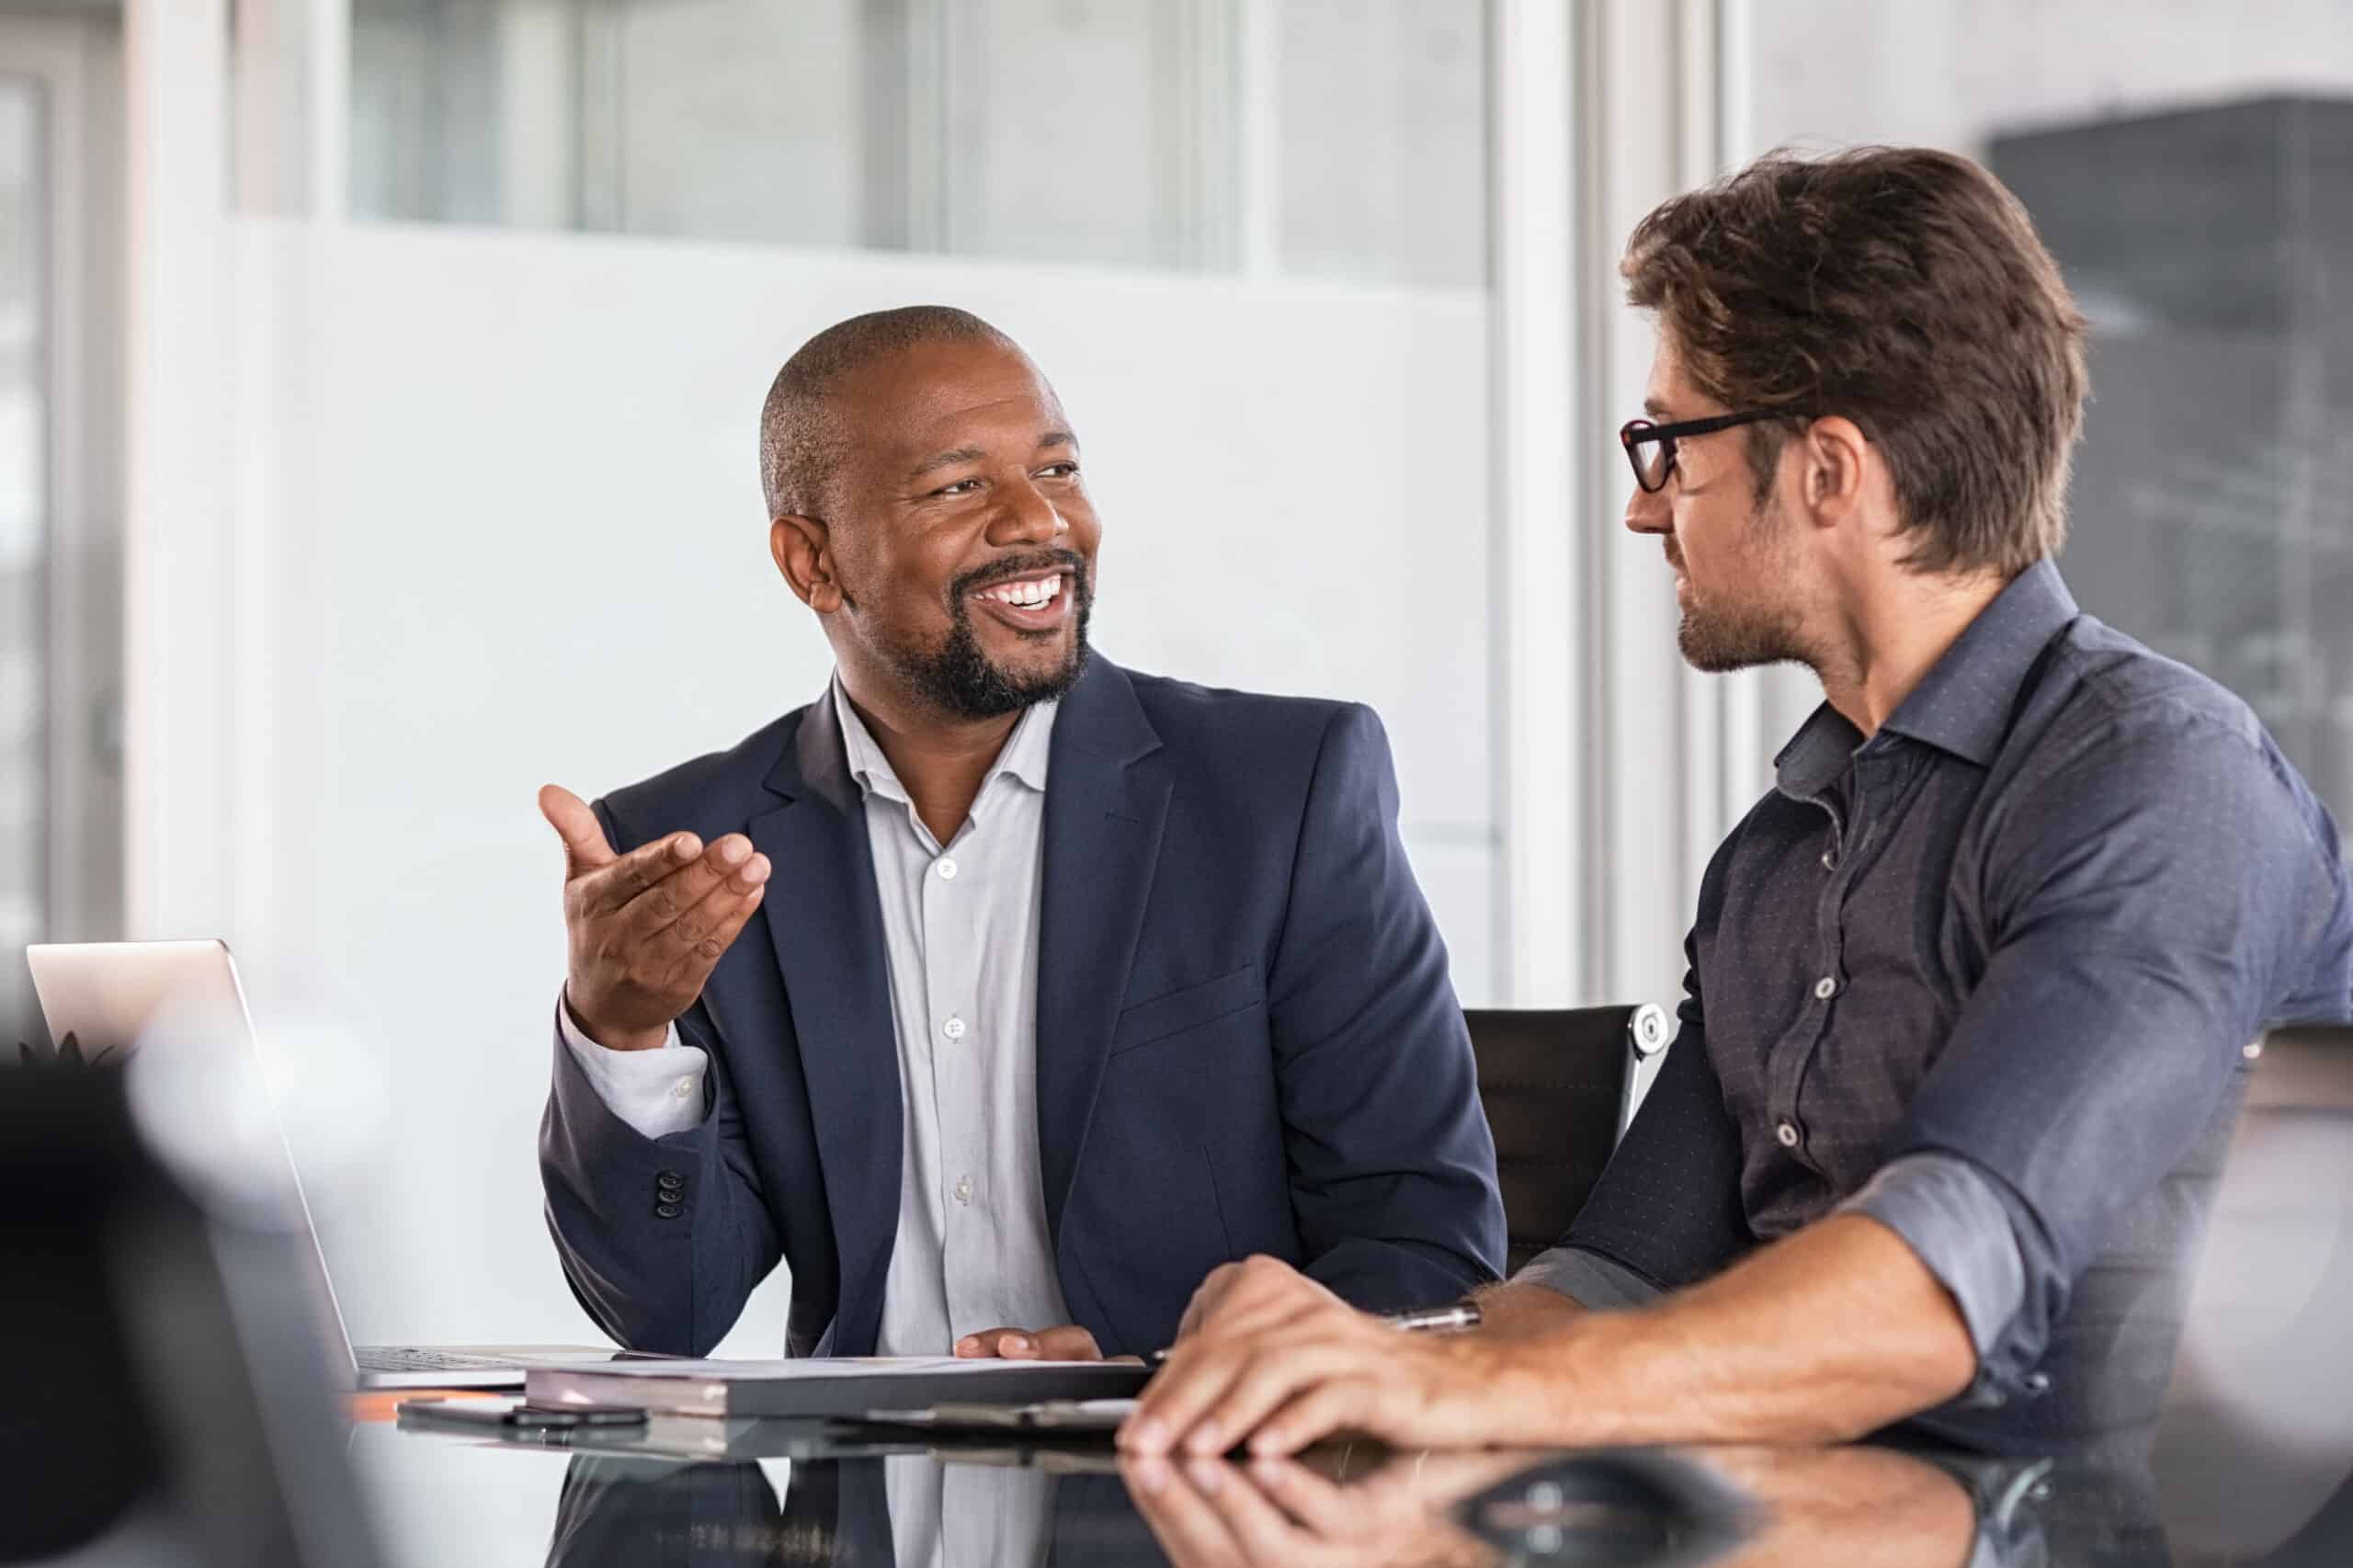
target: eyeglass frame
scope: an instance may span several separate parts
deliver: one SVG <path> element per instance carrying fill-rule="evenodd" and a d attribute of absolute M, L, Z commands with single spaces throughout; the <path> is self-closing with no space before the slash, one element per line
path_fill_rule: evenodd
<path fill-rule="evenodd" d="M 1620 439 L 1641 490 L 1645 494 L 1658 494 L 1677 469 L 1677 442 L 1682 437 L 1698 436 L 1772 419 L 1807 419 L 1813 416 L 1800 411 L 1779 409 L 1743 412 L 1661 425 L 1642 417 L 1630 420 L 1619 429 Z M 1655 442 L 1665 442 L 1658 483 L 1648 483 L 1637 447 Z"/>

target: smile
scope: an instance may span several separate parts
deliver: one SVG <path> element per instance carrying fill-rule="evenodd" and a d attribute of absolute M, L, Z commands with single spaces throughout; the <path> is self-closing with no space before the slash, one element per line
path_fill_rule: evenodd
<path fill-rule="evenodd" d="M 973 597 L 1020 608 L 1040 608 L 1052 604 L 1063 592 L 1063 576 L 1056 573 L 1039 577 L 1016 580 L 976 591 Z"/>

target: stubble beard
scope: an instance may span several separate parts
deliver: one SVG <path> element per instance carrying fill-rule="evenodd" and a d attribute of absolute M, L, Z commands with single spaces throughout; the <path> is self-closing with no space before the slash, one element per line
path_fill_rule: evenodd
<path fill-rule="evenodd" d="M 1723 673 L 1788 662 L 1813 664 L 1793 592 L 1798 567 L 1784 520 L 1767 500 L 1760 500 L 1751 514 L 1741 561 L 1733 576 L 1759 597 L 1750 602 L 1701 604 L 1696 597 L 1683 607 L 1677 631 L 1678 648 L 1688 663 L 1704 673 Z"/>

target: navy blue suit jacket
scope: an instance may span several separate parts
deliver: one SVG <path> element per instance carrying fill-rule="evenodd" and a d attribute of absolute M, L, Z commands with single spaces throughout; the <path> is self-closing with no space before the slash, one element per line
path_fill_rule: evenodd
<path fill-rule="evenodd" d="M 1052 736 L 1043 833 L 1035 1100 L 1046 1212 L 1064 1301 L 1108 1355 L 1166 1345 L 1194 1289 L 1216 1265 L 1261 1252 L 1292 1262 L 1357 1304 L 1379 1311 L 1442 1302 L 1495 1276 L 1506 1244 L 1491 1143 L 1444 949 L 1399 842 L 1394 775 L 1379 720 L 1362 706 L 1221 692 L 1124 671 L 1097 655 L 1062 705 Z M 830 701 L 818 701 L 748 737 L 597 802 L 609 839 L 622 851 L 669 832 L 745 833 L 773 864 L 768 893 L 678 1027 L 710 1054 L 709 1114 L 695 1129 L 648 1141 L 607 1109 L 559 1038 L 540 1147 L 549 1221 L 574 1294 L 614 1338 L 637 1349 L 702 1354 L 731 1328 L 750 1291 L 782 1257 L 791 1273 L 790 1353 L 871 1353 L 900 1203 L 903 1115 L 886 951 L 861 800 Z"/>

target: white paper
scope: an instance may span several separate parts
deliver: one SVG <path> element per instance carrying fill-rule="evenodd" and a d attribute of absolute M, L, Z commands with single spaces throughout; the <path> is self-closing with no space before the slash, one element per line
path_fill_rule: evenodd
<path fill-rule="evenodd" d="M 572 1364 L 563 1369 L 606 1376 L 734 1381 L 795 1381 L 854 1375 L 881 1379 L 896 1376 L 1002 1372 L 1010 1369 L 1047 1367 L 1097 1367 L 1108 1364 L 1099 1361 L 926 1357 L 867 1357 L 863 1358 L 731 1358 L 624 1360 L 590 1365 Z"/>

